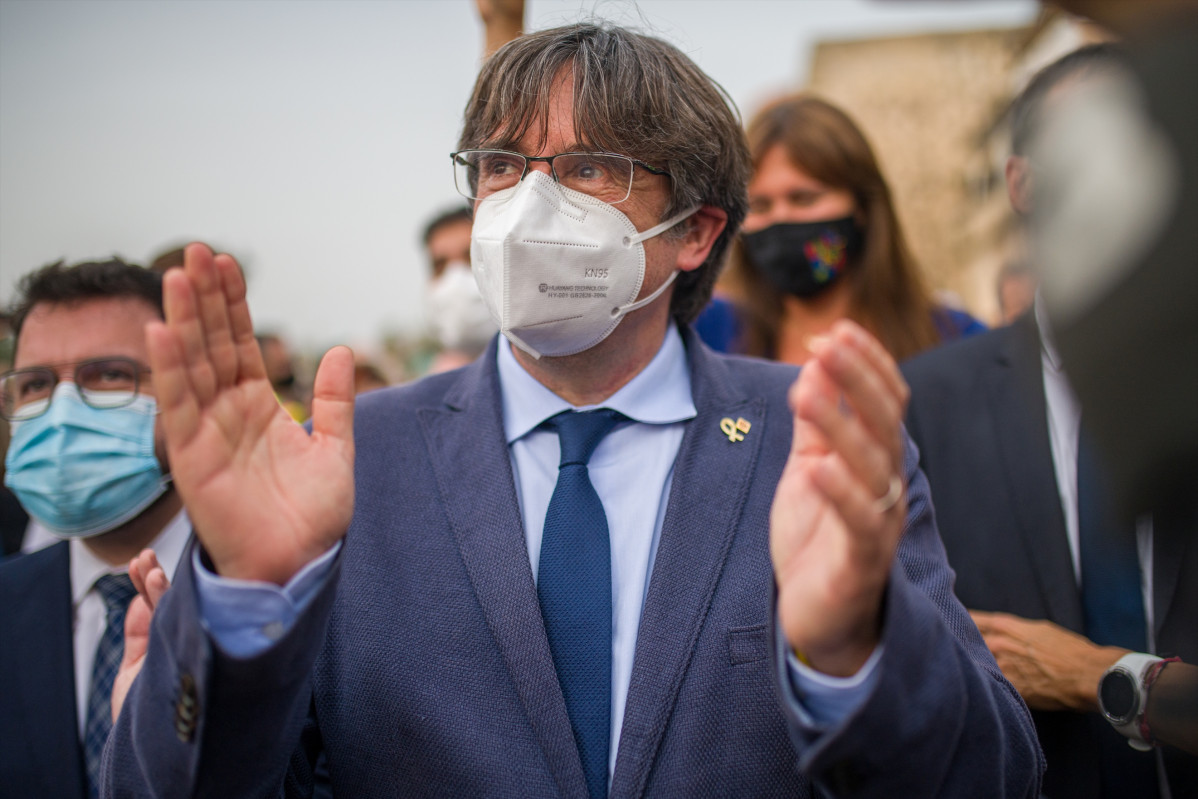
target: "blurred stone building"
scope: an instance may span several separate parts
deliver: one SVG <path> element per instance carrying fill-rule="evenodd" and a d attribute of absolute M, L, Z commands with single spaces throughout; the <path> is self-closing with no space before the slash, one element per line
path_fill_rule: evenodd
<path fill-rule="evenodd" d="M 1057 11 L 1047 11 L 1030 27 L 821 42 L 815 50 L 807 89 L 838 104 L 860 124 L 875 149 L 892 188 L 907 238 L 933 289 L 990 323 L 997 319 L 996 277 L 1005 261 L 1023 258 L 1008 203 L 1003 174 L 1010 145 L 1005 115 L 1010 102 L 1039 68 L 1083 44 L 1108 38 L 1100 29 Z"/>

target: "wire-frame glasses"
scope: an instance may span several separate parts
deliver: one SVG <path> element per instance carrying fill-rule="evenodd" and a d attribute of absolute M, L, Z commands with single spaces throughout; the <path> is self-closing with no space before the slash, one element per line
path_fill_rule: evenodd
<path fill-rule="evenodd" d="M 451 153 L 454 170 L 455 187 L 460 194 L 469 199 L 481 200 L 515 185 L 526 176 L 531 162 L 542 161 L 548 163 L 554 180 L 565 187 L 591 196 L 610 204 L 622 202 L 630 195 L 635 167 L 641 167 L 652 174 L 669 176 L 668 172 L 627 156 L 610 153 L 564 153 L 543 157 L 532 157 L 504 150 L 469 149 Z"/>

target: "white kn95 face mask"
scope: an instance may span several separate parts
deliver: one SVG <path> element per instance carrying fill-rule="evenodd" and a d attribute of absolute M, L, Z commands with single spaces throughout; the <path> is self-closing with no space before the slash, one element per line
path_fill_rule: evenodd
<path fill-rule="evenodd" d="M 471 243 L 472 271 L 493 318 L 506 338 L 534 357 L 570 355 L 587 350 L 607 337 L 626 314 L 657 299 L 677 277 L 677 270 L 650 295 L 634 303 L 645 276 L 646 260 L 643 242 L 667 230 L 699 210 L 690 209 L 640 233 L 626 215 L 613 206 L 588 195 L 561 186 L 546 174 L 534 170 L 516 185 L 477 203 Z"/>

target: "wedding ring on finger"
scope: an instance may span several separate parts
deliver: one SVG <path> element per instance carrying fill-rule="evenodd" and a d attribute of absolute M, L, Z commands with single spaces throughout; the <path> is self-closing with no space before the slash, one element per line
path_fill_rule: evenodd
<path fill-rule="evenodd" d="M 903 483 L 901 477 L 897 474 L 892 474 L 889 479 L 888 489 L 885 495 L 874 500 L 873 505 L 873 510 L 879 514 L 885 514 L 896 506 L 903 493 Z"/>

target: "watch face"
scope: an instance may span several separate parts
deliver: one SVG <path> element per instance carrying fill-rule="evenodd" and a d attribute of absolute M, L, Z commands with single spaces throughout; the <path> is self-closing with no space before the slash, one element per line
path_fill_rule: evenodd
<path fill-rule="evenodd" d="M 1134 716 L 1136 708 L 1136 692 L 1132 677 L 1124 671 L 1116 670 L 1106 674 L 1099 685 L 1099 698 L 1104 713 L 1112 723 L 1123 724 L 1131 721 Z"/>

